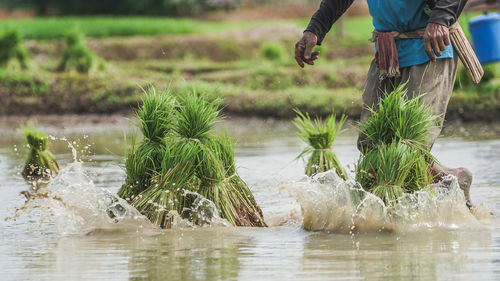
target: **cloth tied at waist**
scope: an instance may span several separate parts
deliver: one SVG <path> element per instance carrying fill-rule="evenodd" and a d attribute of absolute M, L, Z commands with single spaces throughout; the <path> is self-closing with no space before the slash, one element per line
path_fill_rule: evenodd
<path fill-rule="evenodd" d="M 406 39 L 414 39 L 423 38 L 425 29 L 419 29 L 419 30 L 401 33 L 396 31 L 386 32 L 374 31 L 370 40 L 372 42 L 376 42 L 377 46 L 377 51 L 375 55 L 375 62 L 378 67 L 379 71 L 379 78 L 381 81 L 387 78 L 392 78 L 400 76 L 399 65 L 398 53 L 396 45 L 395 40 Z"/>

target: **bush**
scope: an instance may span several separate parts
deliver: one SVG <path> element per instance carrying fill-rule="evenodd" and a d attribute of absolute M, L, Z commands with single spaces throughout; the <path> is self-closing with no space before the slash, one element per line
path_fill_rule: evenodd
<path fill-rule="evenodd" d="M 0 67 L 4 68 L 7 67 L 10 62 L 16 59 L 22 69 L 27 69 L 27 52 L 22 46 L 22 38 L 20 34 L 17 30 L 12 30 L 14 31 L 9 31 L 3 34 L 0 38 Z"/>

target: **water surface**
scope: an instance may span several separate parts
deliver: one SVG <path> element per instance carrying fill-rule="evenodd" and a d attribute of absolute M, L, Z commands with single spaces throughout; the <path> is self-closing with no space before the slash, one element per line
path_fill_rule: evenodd
<path fill-rule="evenodd" d="M 389 233 L 384 231 L 352 235 L 329 233 L 324 231 L 310 232 L 303 230 L 300 205 L 284 190 L 279 188 L 283 183 L 302 179 L 304 162 L 294 160 L 303 147 L 289 123 L 270 120 L 239 119 L 226 121 L 231 135 L 237 139 L 236 158 L 239 173 L 252 189 L 271 227 L 261 229 L 224 227 L 156 231 L 150 230 L 126 231 L 95 231 L 87 235 L 63 236 L 57 233 L 52 217 L 44 210 L 30 209 L 16 220 L 0 221 L 0 280 L 278 280 L 500 280 L 500 172 L 500 129 L 482 124 L 449 127 L 435 145 L 433 151 L 443 164 L 451 166 L 466 166 L 474 173 L 474 180 L 471 192 L 473 204 L 486 203 L 494 214 L 490 219 L 490 224 L 483 227 L 446 227 L 421 228 L 417 231 Z M 117 116 L 108 118 L 67 116 L 63 118 L 43 118 L 39 121 L 41 129 L 59 137 L 67 137 L 76 147 L 85 169 L 97 186 L 116 192 L 124 180 L 123 162 L 124 134 L 130 134 L 131 129 L 125 119 Z M 24 146 L 23 135 L 16 131 L 19 119 L 8 119 L 0 121 L 0 188 L 2 192 L 0 218 L 12 216 L 14 208 L 21 206 L 24 200 L 19 192 L 28 188 L 19 173 L 24 162 L 27 150 Z M 356 132 L 352 130 L 336 140 L 334 149 L 343 164 L 352 167 L 359 155 L 355 148 Z M 66 142 L 56 141 L 52 146 L 62 167 L 72 162 L 71 152 Z"/>

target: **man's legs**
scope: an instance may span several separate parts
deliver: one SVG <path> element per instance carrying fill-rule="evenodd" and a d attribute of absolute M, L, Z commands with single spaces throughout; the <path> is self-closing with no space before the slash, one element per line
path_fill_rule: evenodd
<path fill-rule="evenodd" d="M 430 62 L 423 64 L 400 69 L 401 77 L 379 81 L 379 72 L 376 64 L 372 62 L 366 79 L 364 92 L 362 97 L 364 105 L 361 114 L 360 122 L 365 122 L 370 115 L 370 111 L 365 108 L 366 105 L 376 110 L 379 101 L 383 96 L 385 92 L 390 92 L 401 83 L 407 83 L 408 97 L 413 98 L 425 94 L 422 98 L 423 102 L 430 105 L 433 114 L 440 116 L 438 126 L 429 133 L 428 143 L 431 148 L 435 140 L 439 135 L 441 131 L 447 106 L 452 93 L 457 71 L 458 60 L 456 57 L 448 59 L 439 59 L 435 62 Z M 358 147 L 361 148 L 361 144 L 367 139 L 361 132 L 358 139 Z"/>
<path fill-rule="evenodd" d="M 430 62 L 423 64 L 400 69 L 401 77 L 379 81 L 379 72 L 376 64 L 372 61 L 367 77 L 363 94 L 363 100 L 364 106 L 361 113 L 361 122 L 365 122 L 370 115 L 370 111 L 365 108 L 366 105 L 376 110 L 379 101 L 383 96 L 385 92 L 390 92 L 401 83 L 407 83 L 408 97 L 413 98 L 422 95 L 422 101 L 430 106 L 433 114 L 439 115 L 438 125 L 430 131 L 427 141 L 430 150 L 441 131 L 448 103 L 452 93 L 455 81 L 458 63 L 458 57 L 446 59 L 439 59 L 435 62 Z M 458 177 L 460 186 L 464 191 L 468 205 L 470 205 L 469 190 L 472 179 L 470 172 L 463 168 L 451 169 L 435 165 L 433 165 L 433 172 L 438 180 L 448 174 L 452 174 Z M 370 143 L 361 132 L 358 138 L 358 148 L 361 149 Z"/>

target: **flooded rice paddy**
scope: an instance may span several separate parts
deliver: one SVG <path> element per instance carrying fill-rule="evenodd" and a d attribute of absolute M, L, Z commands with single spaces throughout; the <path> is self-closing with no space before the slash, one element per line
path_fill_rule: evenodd
<path fill-rule="evenodd" d="M 304 163 L 294 159 L 302 151 L 303 145 L 288 122 L 247 119 L 226 120 L 230 134 L 237 140 L 236 157 L 238 171 L 253 191 L 270 227 L 261 229 L 226 227 L 191 228 L 182 227 L 161 231 L 153 229 L 146 222 L 135 219 L 121 222 L 110 228 L 110 223 L 99 223 L 99 206 L 91 190 L 115 193 L 124 181 L 124 134 L 130 134 L 131 130 L 126 119 L 121 117 L 68 116 L 40 119 L 39 124 L 41 129 L 59 138 L 66 137 L 68 141 L 54 141 L 52 149 L 63 168 L 74 162 L 70 146 L 75 146 L 81 166 L 73 167 L 73 175 L 68 167 L 64 184 L 71 186 L 75 199 L 70 207 L 48 208 L 48 204 L 41 202 L 21 211 L 16 219 L 3 219 L 14 216 L 16 208 L 23 206 L 24 198 L 18 193 L 29 188 L 20 175 L 27 151 L 22 134 L 17 129 L 20 119 L 5 119 L 0 121 L 0 188 L 1 192 L 0 217 L 0 280 L 342 280 L 500 280 L 500 127 L 478 124 L 463 126 L 449 126 L 434 147 L 433 152 L 443 164 L 450 166 L 465 166 L 473 172 L 474 178 L 471 194 L 473 203 L 478 206 L 475 217 L 467 211 L 460 193 L 443 195 L 439 200 L 426 200 L 423 195 L 403 210 L 382 210 L 376 201 L 361 208 L 348 209 L 349 200 L 341 200 L 342 184 L 330 182 L 323 184 L 304 179 L 303 174 Z M 359 155 L 355 147 L 356 131 L 350 130 L 336 140 L 334 149 L 343 164 L 352 168 Z M 398 221 L 389 232 L 386 228 L 388 212 L 397 213 Z M 81 223 L 71 222 L 73 211 L 78 212 Z M 357 224 L 354 232 L 349 230 L 350 223 Z M 307 232 L 304 227 L 317 230 Z"/>

